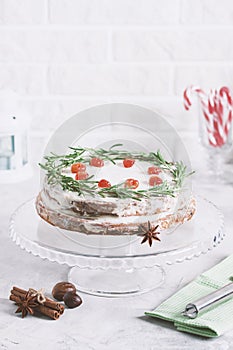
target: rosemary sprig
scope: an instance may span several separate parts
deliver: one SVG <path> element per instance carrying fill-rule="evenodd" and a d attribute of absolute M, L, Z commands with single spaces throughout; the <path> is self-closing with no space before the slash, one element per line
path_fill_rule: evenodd
<path fill-rule="evenodd" d="M 107 150 L 102 148 L 98 149 L 78 147 L 70 147 L 72 153 L 64 155 L 58 155 L 54 153 L 44 157 L 45 161 L 45 164 L 39 164 L 44 171 L 45 169 L 48 180 L 48 183 L 52 185 L 61 185 L 63 190 L 75 192 L 79 195 L 83 195 L 87 194 L 93 196 L 97 194 L 102 197 L 129 198 L 136 200 L 140 200 L 143 198 L 163 196 L 175 196 L 175 194 L 181 187 L 185 178 L 193 173 L 187 174 L 185 165 L 181 162 L 175 162 L 175 163 L 166 161 L 159 150 L 156 152 L 151 152 L 147 154 L 143 152 L 130 152 L 116 148 L 123 145 L 121 144 L 114 144 Z M 88 163 L 92 157 L 98 157 L 104 160 L 110 161 L 115 164 L 115 160 L 121 160 L 127 158 L 148 162 L 164 170 L 169 171 L 173 178 L 173 185 L 165 181 L 160 185 L 152 187 L 147 190 L 135 190 L 130 188 L 126 188 L 121 184 L 117 184 L 107 188 L 98 189 L 98 182 L 93 180 L 93 176 L 92 176 L 84 180 L 75 181 L 72 177 L 64 175 L 62 172 L 66 168 L 77 162 Z"/>
<path fill-rule="evenodd" d="M 92 176 L 84 180 L 75 181 L 73 178 L 68 176 L 62 175 L 61 178 L 61 183 L 63 190 L 65 190 L 69 189 L 69 191 L 76 192 L 78 193 L 78 195 L 86 194 L 93 195 L 96 191 L 98 182 L 96 181 L 90 180 L 94 177 Z"/>
<path fill-rule="evenodd" d="M 118 185 L 114 185 L 108 188 L 103 188 L 97 192 L 100 196 L 105 197 L 109 197 L 122 198 L 122 199 L 126 198 L 130 198 L 136 200 L 141 200 L 141 198 L 146 197 L 147 197 L 146 192 L 147 191 L 141 191 L 141 192 L 133 190 L 133 189 L 123 187 L 123 184 L 116 184 Z"/>

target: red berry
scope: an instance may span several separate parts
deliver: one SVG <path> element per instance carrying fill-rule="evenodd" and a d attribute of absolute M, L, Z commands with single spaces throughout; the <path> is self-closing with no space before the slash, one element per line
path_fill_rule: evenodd
<path fill-rule="evenodd" d="M 104 165 L 104 161 L 102 159 L 98 158 L 92 158 L 90 161 L 90 165 L 92 166 L 99 167 L 103 167 Z"/>
<path fill-rule="evenodd" d="M 149 180 L 149 185 L 152 186 L 158 185 L 162 184 L 163 181 L 160 177 L 156 176 L 151 176 Z"/>
<path fill-rule="evenodd" d="M 107 188 L 111 187 L 111 186 L 110 182 L 104 179 L 100 180 L 98 183 L 98 187 L 103 188 Z"/>
<path fill-rule="evenodd" d="M 132 189 L 136 189 L 139 185 L 139 181 L 135 179 L 131 178 L 130 178 L 126 180 L 124 184 L 124 187 L 127 187 Z"/>
<path fill-rule="evenodd" d="M 80 172 L 82 171 L 78 172 L 77 172 L 75 176 L 75 179 L 78 180 L 84 180 L 88 178 L 88 174 L 84 171 Z"/>
<path fill-rule="evenodd" d="M 159 174 L 162 170 L 158 167 L 152 166 L 148 168 L 148 174 Z"/>
<path fill-rule="evenodd" d="M 76 173 L 80 171 L 83 172 L 86 170 L 86 165 L 82 163 L 74 163 L 76 164 L 72 164 L 71 168 L 71 172 L 74 173 Z"/>
<path fill-rule="evenodd" d="M 125 168 L 129 168 L 133 166 L 135 162 L 135 160 L 131 159 L 124 159 L 123 162 L 123 164 Z"/>

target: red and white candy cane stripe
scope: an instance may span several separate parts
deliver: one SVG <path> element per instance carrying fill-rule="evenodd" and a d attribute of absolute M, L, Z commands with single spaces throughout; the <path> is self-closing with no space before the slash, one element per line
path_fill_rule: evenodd
<path fill-rule="evenodd" d="M 219 93 L 220 97 L 223 97 L 225 95 L 227 97 L 228 103 L 230 106 L 233 106 L 233 101 L 231 96 L 230 89 L 227 87 L 222 87 L 221 89 L 220 87 Z"/>
<path fill-rule="evenodd" d="M 218 128 L 219 135 L 220 135 L 222 139 L 221 138 L 220 146 L 221 146 L 226 143 L 231 125 L 232 121 L 232 115 L 233 101 L 228 87 L 222 87 L 219 91 L 218 95 L 219 105 L 222 108 L 217 108 L 214 112 L 214 117 L 219 121 Z"/>
<path fill-rule="evenodd" d="M 184 106 L 187 111 L 191 106 L 191 94 L 196 93 L 199 99 L 201 105 L 201 109 L 206 122 L 206 128 L 208 135 L 208 140 L 210 145 L 216 147 L 220 147 L 226 143 L 231 126 L 233 117 L 233 100 L 230 93 L 230 89 L 227 87 L 223 87 L 218 90 L 210 90 L 209 96 L 203 90 L 198 87 L 191 86 L 186 89 L 185 90 L 183 95 L 184 99 Z"/>
<path fill-rule="evenodd" d="M 209 136 L 212 135 L 214 136 L 214 141 L 211 137 L 211 141 L 210 144 L 213 146 L 218 147 L 222 146 L 225 142 L 225 135 L 223 125 L 223 111 L 224 111 L 222 102 L 219 94 L 217 90 L 211 90 L 208 101 L 208 108 L 212 115 L 212 121 L 210 130 L 208 129 L 209 132 Z"/>
<path fill-rule="evenodd" d="M 198 96 L 200 103 L 202 112 L 205 118 L 206 122 L 206 127 L 208 131 L 208 140 L 211 145 L 215 145 L 216 141 L 213 135 L 214 131 L 214 127 L 213 123 L 212 112 L 213 112 L 215 107 L 214 104 L 214 98 L 208 99 L 207 95 L 200 87 L 191 85 L 193 86 L 188 87 L 184 92 L 184 106 L 187 111 L 191 106 L 191 96 L 194 92 Z"/>
<path fill-rule="evenodd" d="M 233 118 L 232 111 L 231 109 L 228 114 L 228 116 L 227 121 L 224 127 L 224 131 L 226 135 L 228 135 L 232 122 L 232 116 Z"/>
<path fill-rule="evenodd" d="M 186 110 L 190 110 L 188 109 L 190 108 L 192 103 L 191 102 L 191 97 L 193 93 L 197 93 L 199 97 L 201 99 L 205 97 L 205 95 L 204 91 L 197 86 L 192 86 L 191 84 L 191 86 L 185 89 L 183 94 L 184 100 L 184 106 Z"/>

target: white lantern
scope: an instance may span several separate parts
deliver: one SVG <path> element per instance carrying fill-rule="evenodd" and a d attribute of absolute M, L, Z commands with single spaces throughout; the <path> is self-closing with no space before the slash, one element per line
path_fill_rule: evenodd
<path fill-rule="evenodd" d="M 11 92 L 4 92 L 4 94 L 0 94 L 0 166 L 0 182 L 3 183 L 16 182 L 24 180 L 33 174 L 29 164 L 28 143 L 28 131 L 29 125 L 27 116 L 20 110 L 17 96 Z"/>

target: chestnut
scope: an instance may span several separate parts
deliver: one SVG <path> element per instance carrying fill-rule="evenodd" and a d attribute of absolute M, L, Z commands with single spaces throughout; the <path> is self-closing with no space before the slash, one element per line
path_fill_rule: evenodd
<path fill-rule="evenodd" d="M 63 301 L 64 296 L 67 292 L 71 292 L 75 293 L 76 292 L 76 288 L 72 283 L 66 282 L 59 282 L 54 286 L 52 290 L 52 294 L 55 299 L 59 301 Z"/>
<path fill-rule="evenodd" d="M 77 294 L 71 291 L 70 291 L 66 293 L 65 294 L 63 299 L 65 304 L 68 308 L 75 308 L 81 305 L 82 304 L 82 300 L 80 296 Z"/>

